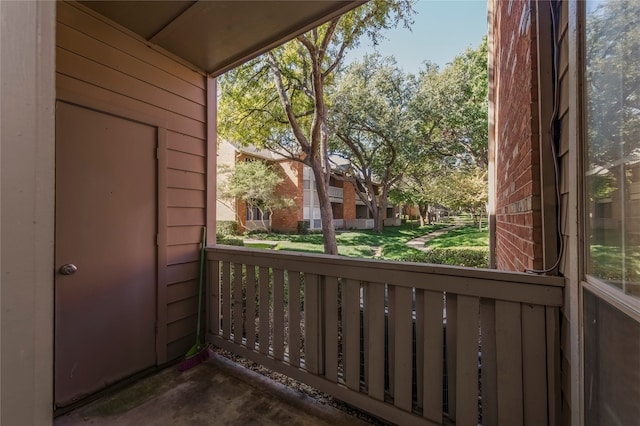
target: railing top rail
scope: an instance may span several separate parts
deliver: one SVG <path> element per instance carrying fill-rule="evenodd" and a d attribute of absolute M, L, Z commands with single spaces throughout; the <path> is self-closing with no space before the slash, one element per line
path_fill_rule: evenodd
<path fill-rule="evenodd" d="M 514 272 L 418 263 L 353 258 L 321 254 L 263 250 L 221 245 L 207 246 L 208 259 L 234 262 L 257 266 L 270 267 L 326 276 L 331 276 L 375 283 L 383 283 L 435 291 L 446 291 L 457 294 L 551 306 L 562 306 L 564 281 L 563 277 L 543 276 Z"/>

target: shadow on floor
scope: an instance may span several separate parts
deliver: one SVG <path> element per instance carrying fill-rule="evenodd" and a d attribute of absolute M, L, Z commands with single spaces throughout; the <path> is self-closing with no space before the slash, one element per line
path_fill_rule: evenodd
<path fill-rule="evenodd" d="M 134 426 L 153 425 L 191 426 L 200 425 L 289 425 L 365 425 L 362 421 L 333 407 L 322 404 L 307 396 L 236 364 L 214 353 L 210 360 L 182 373 L 171 367 L 135 383 L 114 394 L 103 397 L 54 420 L 54 426 L 95 425 L 130 425 Z"/>

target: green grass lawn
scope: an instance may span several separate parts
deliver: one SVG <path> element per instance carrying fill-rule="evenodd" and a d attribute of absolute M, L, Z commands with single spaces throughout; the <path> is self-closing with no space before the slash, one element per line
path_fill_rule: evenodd
<path fill-rule="evenodd" d="M 488 228 L 484 228 L 480 230 L 475 226 L 469 226 L 453 230 L 442 236 L 434 238 L 431 240 L 426 242 L 424 246 L 431 248 L 471 247 L 488 247 L 489 243 L 489 239 Z"/>
<path fill-rule="evenodd" d="M 377 233 L 371 230 L 364 230 L 341 232 L 337 234 L 337 242 L 340 255 L 352 257 L 369 258 L 375 257 L 375 253 L 379 250 L 382 254 L 381 258 L 390 259 L 399 259 L 415 252 L 420 253 L 420 251 L 407 247 L 405 242 L 446 226 L 442 224 L 420 227 L 414 224 L 404 224 L 399 227 L 386 227 L 382 233 Z M 321 234 L 296 235 L 290 234 L 251 234 L 251 238 L 274 241 L 279 241 L 277 249 L 281 250 L 305 252 L 323 253 L 324 248 Z"/>
<path fill-rule="evenodd" d="M 410 240 L 451 225 L 449 224 L 437 224 L 420 227 L 416 224 L 411 223 L 396 227 L 386 227 L 382 233 L 377 233 L 371 230 L 364 230 L 341 232 L 337 234 L 337 239 L 339 254 L 344 256 L 362 258 L 377 258 L 389 260 L 421 262 L 476 267 L 487 267 L 488 251 L 488 229 L 479 230 L 474 226 L 469 226 L 451 231 L 428 242 L 426 246 L 430 249 L 426 252 L 409 247 L 405 244 Z M 318 233 L 304 235 L 267 233 L 252 233 L 249 237 L 253 240 L 262 240 L 266 243 L 253 242 L 246 245 L 251 247 L 269 249 L 274 245 L 265 242 L 277 242 L 276 250 L 317 253 L 323 253 L 324 249 L 322 235 Z"/>

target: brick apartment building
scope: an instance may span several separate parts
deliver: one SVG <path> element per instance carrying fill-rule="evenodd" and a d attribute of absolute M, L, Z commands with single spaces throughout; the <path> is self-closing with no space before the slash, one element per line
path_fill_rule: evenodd
<path fill-rule="evenodd" d="M 310 168 L 297 161 L 286 158 L 272 151 L 250 147 L 239 147 L 227 141 L 222 141 L 218 148 L 218 157 L 219 183 L 223 184 L 235 164 L 252 159 L 267 162 L 273 165 L 284 179 L 278 188 L 278 192 L 294 200 L 294 205 L 290 208 L 275 210 L 271 217 L 262 217 L 259 211 L 249 211 L 246 203 L 241 200 L 217 197 L 217 221 L 237 221 L 240 232 L 266 228 L 276 231 L 293 232 L 298 231 L 298 222 L 305 221 L 309 230 L 321 230 L 319 201 L 315 187 L 315 180 Z M 331 160 L 334 169 L 330 181 L 329 189 L 335 229 L 373 229 L 373 220 L 367 208 L 358 195 L 353 184 L 341 178 L 341 171 L 349 162 L 339 157 L 332 156 Z M 386 210 L 385 218 L 394 218 L 394 207 Z M 394 219 L 386 224 L 396 224 Z"/>

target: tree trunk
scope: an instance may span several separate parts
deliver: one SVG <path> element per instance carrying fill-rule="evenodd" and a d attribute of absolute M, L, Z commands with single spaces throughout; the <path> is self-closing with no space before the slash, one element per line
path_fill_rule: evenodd
<path fill-rule="evenodd" d="M 384 210 L 379 206 L 378 206 L 374 216 L 373 218 L 374 220 L 374 231 L 378 233 L 382 233 L 384 229 L 384 217 L 383 212 Z"/>
<path fill-rule="evenodd" d="M 328 184 L 329 180 L 325 178 L 324 171 L 320 162 L 312 162 L 311 167 L 315 178 L 316 188 L 318 195 L 318 199 L 320 207 L 321 221 L 323 235 L 324 249 L 324 253 L 337 255 L 338 252 L 335 229 L 333 221 L 333 213 L 329 196 Z"/>
<path fill-rule="evenodd" d="M 374 230 L 379 233 L 382 233 L 384 230 L 384 218 L 388 203 L 386 202 L 387 194 L 387 190 L 383 190 L 379 198 L 379 202 L 375 204 L 377 208 L 374 218 Z"/>
<path fill-rule="evenodd" d="M 428 205 L 423 204 L 419 204 L 418 207 L 419 212 L 420 226 L 425 226 L 425 220 L 426 218 L 428 224 L 431 224 L 428 212 Z"/>

